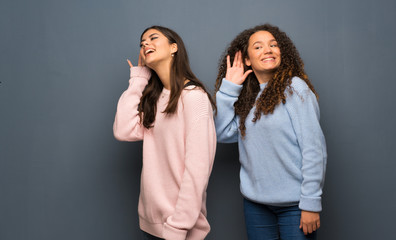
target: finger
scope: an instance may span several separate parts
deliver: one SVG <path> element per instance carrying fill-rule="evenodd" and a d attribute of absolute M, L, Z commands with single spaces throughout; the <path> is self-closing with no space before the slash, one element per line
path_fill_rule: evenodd
<path fill-rule="evenodd" d="M 230 60 L 230 56 L 228 54 L 227 56 L 227 69 L 231 68 Z"/>
<path fill-rule="evenodd" d="M 142 47 L 139 53 L 138 66 L 144 66 L 145 65 L 143 52 L 143 48 Z"/>
<path fill-rule="evenodd" d="M 235 56 L 234 63 L 235 61 L 234 67 L 240 67 L 240 52 L 238 51 L 235 55 Z"/>
<path fill-rule="evenodd" d="M 143 55 L 139 54 L 138 62 L 138 66 L 142 66 L 143 65 L 142 62 L 142 56 Z"/>
<path fill-rule="evenodd" d="M 239 52 L 239 58 L 238 56 L 239 67 L 243 67 L 242 56 L 242 54 L 240 50 Z"/>
<path fill-rule="evenodd" d="M 317 230 L 317 226 L 315 222 L 312 226 L 312 231 L 316 231 Z"/>
<path fill-rule="evenodd" d="M 310 235 L 313 231 L 313 224 L 308 224 L 307 227 L 307 231 Z"/>
<path fill-rule="evenodd" d="M 303 224 L 303 231 L 306 236 L 308 234 L 307 225 L 305 224 Z"/>
<path fill-rule="evenodd" d="M 319 219 L 316 223 L 316 229 L 319 229 L 320 227 L 320 221 Z"/>
<path fill-rule="evenodd" d="M 235 53 L 233 62 L 232 66 L 235 67 L 237 66 L 237 59 L 238 53 L 239 52 Z"/>
<path fill-rule="evenodd" d="M 130 67 L 132 68 L 133 66 L 129 59 L 127 59 L 127 61 Z"/>

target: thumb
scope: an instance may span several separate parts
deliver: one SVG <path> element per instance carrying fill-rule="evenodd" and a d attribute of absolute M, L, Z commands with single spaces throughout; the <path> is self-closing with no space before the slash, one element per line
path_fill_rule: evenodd
<path fill-rule="evenodd" d="M 244 73 L 243 78 L 243 80 L 245 80 L 249 74 L 253 72 L 252 70 L 248 70 Z"/>

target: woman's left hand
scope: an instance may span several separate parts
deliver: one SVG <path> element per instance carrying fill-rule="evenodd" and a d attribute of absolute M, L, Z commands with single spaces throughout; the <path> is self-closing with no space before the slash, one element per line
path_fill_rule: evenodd
<path fill-rule="evenodd" d="M 301 210 L 301 217 L 300 224 L 299 228 L 302 229 L 305 235 L 309 234 L 318 229 L 319 229 L 320 225 L 320 217 L 319 212 L 313 212 Z"/>

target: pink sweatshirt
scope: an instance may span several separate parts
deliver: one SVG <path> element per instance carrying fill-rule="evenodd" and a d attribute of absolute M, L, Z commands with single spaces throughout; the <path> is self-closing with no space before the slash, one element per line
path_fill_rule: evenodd
<path fill-rule="evenodd" d="M 122 141 L 136 141 L 143 140 L 143 165 L 141 179 L 141 185 L 138 210 L 141 229 L 155 236 L 166 239 L 177 240 L 189 239 L 194 240 L 203 240 L 210 230 L 210 226 L 206 218 L 206 190 L 214 159 L 216 146 L 216 136 L 211 105 L 206 93 L 196 86 L 188 86 L 183 90 L 178 103 L 177 112 L 171 115 L 167 115 L 163 113 L 167 105 L 169 98 L 170 91 L 164 88 L 157 103 L 157 112 L 153 128 L 147 129 L 141 124 L 137 109 L 144 89 L 150 77 L 150 70 L 145 67 L 132 67 L 131 72 L 131 77 L 128 88 L 122 95 L 119 100 L 113 129 L 115 138 Z"/>

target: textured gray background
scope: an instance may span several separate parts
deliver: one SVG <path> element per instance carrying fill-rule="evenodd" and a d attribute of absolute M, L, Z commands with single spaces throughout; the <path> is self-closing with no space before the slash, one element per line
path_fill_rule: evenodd
<path fill-rule="evenodd" d="M 65 1 L 43 0 L 0 0 L 0 240 L 75 240 L 139 239 L 137 208 L 141 162 L 141 143 L 119 143 L 112 137 L 112 126 L 118 98 L 127 86 L 129 71 L 125 58 L 130 58 L 136 64 L 140 34 L 143 29 L 156 23 L 172 28 L 180 34 L 187 45 L 193 70 L 202 81 L 213 91 L 219 57 L 229 42 L 243 29 L 267 22 L 280 26 L 294 41 L 306 64 L 307 71 L 320 96 L 321 122 L 327 140 L 329 156 L 322 215 L 322 227 L 319 232 L 319 239 L 392 239 L 395 235 L 396 196 L 395 127 L 396 118 L 393 95 L 396 90 L 395 71 L 396 13 L 396 0 L 282 0 L 276 1 L 254 0 L 207 0 L 193 1 L 69 0 Z M 237 145 L 219 144 L 215 164 L 208 191 L 208 217 L 213 229 L 207 239 L 246 240 L 239 187 Z"/>

